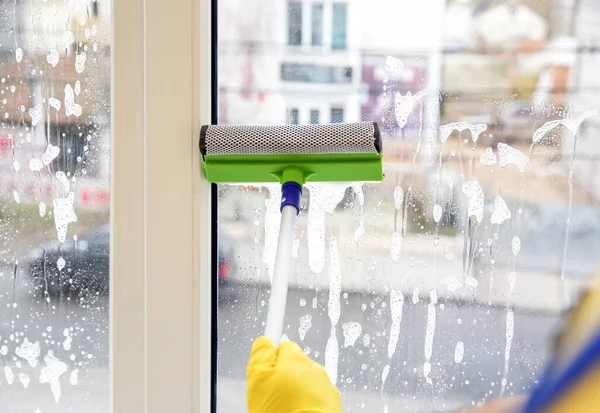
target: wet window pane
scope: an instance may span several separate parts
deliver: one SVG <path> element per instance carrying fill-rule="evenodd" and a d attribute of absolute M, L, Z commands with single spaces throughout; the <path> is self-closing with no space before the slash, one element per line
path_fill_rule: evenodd
<path fill-rule="evenodd" d="M 72 411 L 109 412 L 109 327 L 108 322 L 109 298 L 110 46 L 110 2 L 102 0 L 81 0 L 62 2 L 35 1 L 0 2 L 0 195 L 2 199 L 0 215 L 0 352 L 3 361 L 0 376 L 0 410 L 10 412 L 63 412 Z"/>
<path fill-rule="evenodd" d="M 380 412 L 451 411 L 505 395 L 527 393 L 539 377 L 564 314 L 588 286 L 600 267 L 600 198 L 599 153 L 596 137 L 600 128 L 600 98 L 597 79 L 600 6 L 597 1 L 491 1 L 425 0 L 416 2 L 353 1 L 323 4 L 323 43 L 331 42 L 336 54 L 302 53 L 286 44 L 286 32 L 279 29 L 287 17 L 287 9 L 270 0 L 270 21 L 257 20 L 252 31 L 231 17 L 227 30 L 239 44 L 252 40 L 262 45 L 252 58 L 264 71 L 254 87 L 265 95 L 245 102 L 234 91 L 243 68 L 223 63 L 232 60 L 231 48 L 219 45 L 219 68 L 219 104 L 236 111 L 236 124 L 283 124 L 290 121 L 288 108 L 296 108 L 298 124 L 312 123 L 319 108 L 319 122 L 377 121 L 383 137 L 385 180 L 381 183 L 310 183 L 305 186 L 294 245 L 294 263 L 284 329 L 286 337 L 299 343 L 308 355 L 325 366 L 341 391 L 346 412 Z M 219 293 L 218 410 L 225 412 L 245 409 L 245 369 L 251 343 L 264 329 L 280 217 L 278 185 L 257 184 L 249 186 L 219 185 L 219 229 L 228 273 L 221 276 Z M 326 358 L 326 344 L 337 345 Z"/>

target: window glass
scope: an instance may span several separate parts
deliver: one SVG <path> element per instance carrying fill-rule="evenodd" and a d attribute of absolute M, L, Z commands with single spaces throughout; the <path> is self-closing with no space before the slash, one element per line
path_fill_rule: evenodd
<path fill-rule="evenodd" d="M 340 123 L 344 122 L 344 109 L 342 108 L 332 108 L 331 111 L 330 123 Z"/>
<path fill-rule="evenodd" d="M 290 1 L 288 4 L 288 11 L 287 15 L 288 27 L 288 45 L 302 45 L 302 2 L 298 1 Z"/>
<path fill-rule="evenodd" d="M 347 3 L 333 3 L 332 26 L 332 49 L 346 49 L 347 11 Z"/>
<path fill-rule="evenodd" d="M 298 124 L 299 122 L 299 110 L 296 108 L 288 108 L 287 113 L 287 123 L 290 124 Z"/>
<path fill-rule="evenodd" d="M 311 109 L 310 114 L 310 123 L 313 124 L 318 124 L 320 121 L 320 111 L 317 109 Z"/>
<path fill-rule="evenodd" d="M 262 86 L 268 95 L 236 118 L 237 124 L 284 124 L 288 119 L 285 108 L 300 107 L 301 123 L 310 123 L 312 108 L 322 108 L 320 122 L 377 121 L 383 136 L 385 178 L 382 183 L 307 184 L 295 236 L 294 264 L 284 330 L 287 337 L 298 342 L 308 355 L 324 365 L 340 389 L 346 412 L 377 412 L 452 411 L 500 396 L 528 392 L 538 379 L 564 314 L 600 270 L 600 201 L 599 150 L 595 138 L 600 128 L 597 44 L 600 34 L 598 2 L 425 0 L 414 2 L 352 0 L 324 10 L 324 21 L 335 21 L 331 33 L 325 24 L 324 38 L 342 46 L 334 55 L 298 54 L 295 50 L 265 46 L 286 42 L 278 25 L 286 19 L 285 10 L 272 15 L 263 53 L 255 59 L 265 69 Z M 217 399 L 220 413 L 245 409 L 245 368 L 252 340 L 263 333 L 279 222 L 279 187 L 259 183 L 249 186 L 219 185 L 219 229 L 229 238 L 229 271 L 220 284 L 218 303 L 218 358 Z M 314 67 L 350 74 L 347 82 L 325 83 Z M 219 85 L 226 86 L 241 68 L 219 67 Z M 339 322 L 331 324 L 329 305 L 340 306 Z M 336 351 L 326 357 L 326 345 L 337 339 Z M 219 93 L 219 105 L 234 104 Z"/>
<path fill-rule="evenodd" d="M 281 64 L 281 80 L 288 82 L 328 83 L 352 83 L 352 68 L 345 66 L 327 66 L 311 64 L 306 64 L 285 62 Z"/>
<path fill-rule="evenodd" d="M 316 3 L 312 5 L 312 31 L 311 44 L 317 46 L 323 45 L 323 3 Z"/>
<path fill-rule="evenodd" d="M 0 2 L 0 195 L 0 357 L 3 361 L 0 376 L 0 410 L 8 412 L 67 412 L 74 411 L 109 412 L 109 226 L 110 112 L 110 2 L 105 0 L 43 1 Z"/>

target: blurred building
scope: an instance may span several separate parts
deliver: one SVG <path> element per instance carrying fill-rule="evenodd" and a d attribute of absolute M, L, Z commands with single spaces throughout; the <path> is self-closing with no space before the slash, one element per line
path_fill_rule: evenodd
<path fill-rule="evenodd" d="M 443 38 L 440 33 L 443 22 L 445 7 L 445 0 L 425 0 L 411 3 L 409 7 L 404 2 L 391 2 L 384 0 L 364 0 L 360 3 L 363 22 L 361 40 L 363 83 L 361 105 L 362 119 L 376 121 L 383 125 L 388 137 L 394 137 L 400 140 L 417 141 L 421 135 L 433 135 L 437 129 L 437 122 L 431 122 L 432 115 L 436 118 L 439 111 L 437 99 L 430 99 L 434 90 L 439 89 L 441 62 L 441 54 Z M 394 108 L 396 96 L 406 102 L 406 121 L 395 119 Z M 388 56 L 394 58 L 398 67 L 385 69 Z"/>
<path fill-rule="evenodd" d="M 360 15 L 355 1 L 314 1 L 292 0 L 285 2 L 270 2 L 229 0 L 219 4 L 220 31 L 219 88 L 220 103 L 219 118 L 222 123 L 250 123 L 261 124 L 286 123 L 322 123 L 356 121 L 360 119 L 358 90 L 360 85 L 360 59 L 358 30 L 353 30 Z"/>
<path fill-rule="evenodd" d="M 570 79 L 570 85 L 573 92 L 573 101 L 581 108 L 600 110 L 600 78 L 598 74 L 600 70 L 600 3 L 596 0 L 580 0 L 576 12 L 575 32 L 577 40 L 577 67 L 572 73 Z M 577 144 L 577 155 L 580 160 L 574 179 L 581 186 L 590 190 L 589 196 L 596 202 L 600 201 L 600 146 L 598 142 L 598 136 L 600 136 L 600 116 L 592 116 L 580 128 Z M 571 153 L 573 145 L 572 136 L 566 136 L 562 144 L 564 153 Z"/>
<path fill-rule="evenodd" d="M 449 3 L 445 24 L 445 51 L 443 61 L 443 89 L 444 99 L 442 117 L 444 122 L 463 121 L 492 124 L 491 130 L 497 140 L 509 143 L 527 139 L 530 135 L 531 113 L 522 113 L 523 107 L 528 105 L 538 82 L 539 68 L 531 70 L 527 67 L 526 60 L 530 53 L 541 47 L 548 39 L 548 25 L 547 18 L 553 5 L 547 3 L 541 6 L 535 2 L 507 2 L 489 1 L 477 2 L 459 0 Z M 503 101 L 507 102 L 502 111 L 492 110 Z"/>

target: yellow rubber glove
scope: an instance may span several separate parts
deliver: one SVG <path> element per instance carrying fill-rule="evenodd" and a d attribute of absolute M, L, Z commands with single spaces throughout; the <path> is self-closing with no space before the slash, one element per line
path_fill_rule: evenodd
<path fill-rule="evenodd" d="M 323 366 L 311 360 L 296 343 L 290 342 L 281 343 L 277 350 L 273 345 L 271 340 L 265 337 L 259 337 L 253 344 L 249 363 L 247 369 L 247 401 L 249 413 L 342 413 L 341 397 L 339 391 L 331 382 Z"/>

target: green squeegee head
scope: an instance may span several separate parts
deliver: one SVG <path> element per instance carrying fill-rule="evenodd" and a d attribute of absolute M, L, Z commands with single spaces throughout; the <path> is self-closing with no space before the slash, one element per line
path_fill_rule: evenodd
<path fill-rule="evenodd" d="M 305 182 L 354 181 L 377 182 L 383 180 L 383 172 L 380 130 L 375 122 L 316 125 L 258 126 L 220 125 L 203 126 L 201 130 L 200 148 L 208 181 L 218 183 L 238 183 L 295 182 L 302 186 Z"/>

